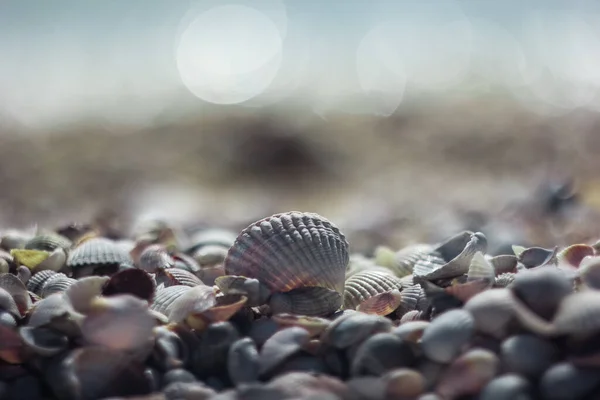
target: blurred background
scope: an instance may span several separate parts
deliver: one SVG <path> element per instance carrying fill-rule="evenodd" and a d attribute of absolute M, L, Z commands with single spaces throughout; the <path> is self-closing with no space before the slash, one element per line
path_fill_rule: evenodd
<path fill-rule="evenodd" d="M 319 212 L 346 231 L 355 251 L 371 252 L 377 244 L 399 247 L 414 241 L 441 239 L 461 229 L 484 230 L 497 253 L 511 244 L 550 246 L 600 239 L 600 118 L 600 3 L 594 0 L 416 1 L 366 0 L 328 1 L 256 0 L 235 1 L 132 0 L 85 2 L 75 1 L 3 0 L 0 4 L 0 218 L 1 227 L 53 226 L 111 215 L 126 232 L 133 222 L 146 218 L 164 218 L 189 228 L 218 225 L 237 229 L 270 213 L 292 210 Z"/>

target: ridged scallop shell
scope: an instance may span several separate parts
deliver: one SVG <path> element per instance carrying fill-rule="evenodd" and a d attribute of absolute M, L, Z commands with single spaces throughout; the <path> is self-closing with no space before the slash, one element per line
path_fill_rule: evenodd
<path fill-rule="evenodd" d="M 412 274 L 415 263 L 435 250 L 434 246 L 427 244 L 412 244 L 400 250 L 396 253 L 394 262 L 391 268 L 396 274 L 396 275 L 401 277 Z"/>
<path fill-rule="evenodd" d="M 346 268 L 349 262 L 348 243 L 338 228 L 326 219 L 314 213 L 290 212 L 266 217 L 249 226 L 242 231 L 229 251 L 224 265 L 226 274 L 244 276 L 257 279 L 274 292 L 284 292 L 303 287 L 323 287 L 343 294 Z"/>
<path fill-rule="evenodd" d="M 168 268 L 170 269 L 159 270 L 156 276 L 158 283 L 164 283 L 165 287 L 180 285 L 188 286 L 192 287 L 205 284 L 200 279 L 190 272 L 188 271 L 177 268 Z"/>
<path fill-rule="evenodd" d="M 56 275 L 47 280 L 42 289 L 40 296 L 43 298 L 45 298 L 55 293 L 60 293 L 64 292 L 73 284 L 78 281 L 77 280 L 67 277 L 61 274 L 62 275 Z"/>
<path fill-rule="evenodd" d="M 105 238 L 92 238 L 82 243 L 71 251 L 67 261 L 67 265 L 74 268 L 87 265 L 101 265 L 124 264 L 132 264 L 133 262 L 129 254 L 113 241 Z"/>
<path fill-rule="evenodd" d="M 431 360 L 441 363 L 449 363 L 460 353 L 468 343 L 475 331 L 475 322 L 473 317 L 468 311 L 461 309 L 456 309 L 445 312 L 435 319 L 425 328 L 421 341 L 421 347 L 425 355 Z"/>
<path fill-rule="evenodd" d="M 150 307 L 153 310 L 161 313 L 166 316 L 170 315 L 169 314 L 169 307 L 182 295 L 192 288 L 188 286 L 179 285 L 175 286 L 172 286 L 160 289 L 155 293 L 153 301 Z"/>
<path fill-rule="evenodd" d="M 36 273 L 29 279 L 26 286 L 28 290 L 40 296 L 44 283 L 52 277 L 56 275 L 64 275 L 51 270 L 44 270 Z"/>
<path fill-rule="evenodd" d="M 433 251 L 422 257 L 415 263 L 413 271 L 414 276 L 430 280 L 432 280 L 457 277 L 464 274 L 468 271 L 472 258 L 476 252 L 484 252 L 487 248 L 487 241 L 484 235 L 480 232 L 474 233 L 466 231 L 454 236 L 436 247 Z"/>
<path fill-rule="evenodd" d="M 344 298 L 343 308 L 348 309 L 355 309 L 363 302 L 373 296 L 387 292 L 395 289 L 402 290 L 402 283 L 394 274 L 377 271 L 364 270 L 351 276 L 345 283 Z"/>
<path fill-rule="evenodd" d="M 58 248 L 61 248 L 65 250 L 69 249 L 72 245 L 72 242 L 67 238 L 63 236 L 58 234 L 53 233 L 51 234 L 44 234 L 36 236 L 32 238 L 25 244 L 24 248 L 32 250 L 42 250 L 46 251 L 51 252 Z"/>
<path fill-rule="evenodd" d="M 516 273 L 504 273 L 497 276 L 494 282 L 494 286 L 499 288 L 508 287 L 514 281 Z"/>
<path fill-rule="evenodd" d="M 149 273 L 154 273 L 160 269 L 170 268 L 174 266 L 175 262 L 169 254 L 164 246 L 159 244 L 154 244 L 146 247 L 141 253 L 138 267 L 143 270 Z"/>

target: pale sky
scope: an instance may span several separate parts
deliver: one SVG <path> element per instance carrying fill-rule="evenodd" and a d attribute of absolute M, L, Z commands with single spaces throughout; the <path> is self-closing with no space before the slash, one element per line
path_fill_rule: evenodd
<path fill-rule="evenodd" d="M 414 95 L 442 95 L 463 90 L 482 92 L 502 88 L 524 103 L 538 103 L 553 109 L 567 110 L 582 107 L 600 109 L 596 93 L 600 83 L 600 2 L 567 0 L 506 1 L 476 0 L 436 1 L 349 0 L 339 1 L 256 0 L 228 1 L 127 0 L 95 1 L 0 0 L 0 117 L 33 124 L 86 115 L 145 119 L 185 101 L 192 106 L 212 103 L 263 106 L 289 99 L 308 99 L 318 113 L 348 107 L 348 103 L 387 116 Z"/>

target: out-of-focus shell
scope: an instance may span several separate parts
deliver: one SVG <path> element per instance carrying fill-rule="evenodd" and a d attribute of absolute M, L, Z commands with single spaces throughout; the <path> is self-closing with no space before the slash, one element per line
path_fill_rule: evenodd
<path fill-rule="evenodd" d="M 382 382 L 386 389 L 386 399 L 415 399 L 425 391 L 425 378 L 417 371 L 407 368 L 399 368 L 390 371 L 382 377 Z"/>
<path fill-rule="evenodd" d="M 148 273 L 155 273 L 161 269 L 170 268 L 174 266 L 175 262 L 169 254 L 164 246 L 159 244 L 154 244 L 146 247 L 141 253 L 139 260 L 138 267 Z"/>
<path fill-rule="evenodd" d="M 79 399 L 83 400 L 100 399 L 114 397 L 126 397 L 150 394 L 152 390 L 150 383 L 145 374 L 143 364 L 137 362 L 128 354 L 103 347 L 90 346 L 78 349 L 68 354 L 66 358 L 58 360 L 58 364 L 49 366 L 45 371 L 47 375 L 46 381 L 51 385 L 54 392 L 58 394 L 59 398 L 72 400 Z"/>
<path fill-rule="evenodd" d="M 195 275 L 188 271 L 182 269 L 176 268 L 168 268 L 170 269 L 159 270 L 157 271 L 156 278 L 158 283 L 164 283 L 165 287 L 176 285 L 181 285 L 193 287 L 194 286 L 203 285 L 204 283 Z"/>
<path fill-rule="evenodd" d="M 17 276 L 7 273 L 0 275 L 0 287 L 10 294 L 14 300 L 17 305 L 21 314 L 23 314 L 30 308 L 32 303 L 29 294 L 25 285 L 19 280 Z"/>
<path fill-rule="evenodd" d="M 560 356 L 560 350 L 549 340 L 528 334 L 521 334 L 512 336 L 503 341 L 501 347 L 501 357 L 504 371 L 518 374 L 532 380 L 536 380 L 553 364 L 559 360 Z"/>
<path fill-rule="evenodd" d="M 48 258 L 50 254 L 48 251 L 38 250 L 12 249 L 10 254 L 12 255 L 15 261 L 19 265 L 23 265 L 31 269 L 36 268 L 38 264 L 39 264 Z"/>
<path fill-rule="evenodd" d="M 573 287 L 572 283 L 561 270 L 553 266 L 549 266 L 534 269 L 524 270 L 515 275 L 515 279 L 511 285 L 511 289 L 515 296 L 520 300 L 532 311 L 546 321 L 550 321 L 553 317 L 562 299 L 573 291 Z"/>
<path fill-rule="evenodd" d="M 587 395 L 596 394 L 595 391 L 600 383 L 600 375 L 595 368 L 589 368 L 579 367 L 567 362 L 563 362 L 552 365 L 544 374 L 540 380 L 539 384 L 539 388 L 542 398 L 556 400 L 580 399 L 587 398 Z"/>
<path fill-rule="evenodd" d="M 600 256 L 594 256 L 592 257 L 587 257 L 582 260 L 579 267 L 579 274 L 580 278 L 584 285 L 588 287 L 596 290 L 600 289 Z"/>
<path fill-rule="evenodd" d="M 303 287 L 324 287 L 343 294 L 346 268 L 349 261 L 348 242 L 338 228 L 326 219 L 314 213 L 289 212 L 268 217 L 258 221 L 242 231 L 229 251 L 224 266 L 227 274 L 255 278 L 274 292 L 284 292 Z"/>
<path fill-rule="evenodd" d="M 105 276 L 92 276 L 88 277 L 85 277 L 78 280 L 67 289 L 64 294 L 75 311 L 85 314 L 89 311 L 93 300 L 102 294 L 103 289 L 109 280 L 109 278 Z"/>
<path fill-rule="evenodd" d="M 229 247 L 218 245 L 204 245 L 195 251 L 192 256 L 200 266 L 214 266 L 218 264 L 222 264 L 226 258 Z"/>
<path fill-rule="evenodd" d="M 179 323 L 183 321 L 191 314 L 199 314 L 211 308 L 217 304 L 216 299 L 216 294 L 213 288 L 207 286 L 202 285 L 193 287 L 175 299 L 168 309 L 168 313 L 169 321 L 175 323 Z"/>
<path fill-rule="evenodd" d="M 237 235 L 232 231 L 221 229 L 209 229 L 200 231 L 193 235 L 190 240 L 191 246 L 187 248 L 185 252 L 188 254 L 192 254 L 199 249 L 205 246 L 212 245 L 221 246 L 227 248 L 231 247 L 235 242 Z"/>
<path fill-rule="evenodd" d="M 106 298 L 98 297 L 94 299 L 81 327 L 82 334 L 88 343 L 95 345 L 100 345 L 117 350 L 130 350 L 145 346 L 153 337 L 152 329 L 157 325 L 153 315 L 149 312 L 147 302 L 131 295 L 124 294 Z"/>
<path fill-rule="evenodd" d="M 534 400 L 534 393 L 532 385 L 527 379 L 515 374 L 506 374 L 501 376 L 497 377 L 492 380 L 483 388 L 478 397 L 479 400 L 511 400 L 515 399 L 526 400 Z"/>
<path fill-rule="evenodd" d="M 477 281 L 482 280 L 488 283 L 489 286 L 491 286 L 495 280 L 496 272 L 491 262 L 487 260 L 481 252 L 476 252 L 473 256 L 467 273 L 467 277 L 468 281 Z"/>
<path fill-rule="evenodd" d="M 287 314 L 275 314 L 272 318 L 277 324 L 283 327 L 297 326 L 301 327 L 305 329 L 309 332 L 311 338 L 319 335 L 329 326 L 330 322 L 329 320 L 323 318 L 306 316 Z"/>
<path fill-rule="evenodd" d="M 294 354 L 300 351 L 304 345 L 308 342 L 310 338 L 309 334 L 305 329 L 298 327 L 290 327 L 279 331 L 266 341 L 260 352 L 259 359 L 260 368 L 259 373 L 264 376 L 271 372 L 275 368 L 279 366 L 282 362 Z"/>
<path fill-rule="evenodd" d="M 495 270 L 497 276 L 504 273 L 517 273 L 517 268 L 518 260 L 516 256 L 512 255 L 498 255 L 490 258 L 490 262 L 493 266 Z"/>
<path fill-rule="evenodd" d="M 372 375 L 379 376 L 394 369 L 413 366 L 416 362 L 416 357 L 410 344 L 404 341 L 391 333 L 377 333 L 370 337 L 360 344 L 352 361 L 351 368 L 351 376 L 357 376 Z"/>
<path fill-rule="evenodd" d="M 492 380 L 498 371 L 500 364 L 496 355 L 491 351 L 480 349 L 474 349 L 465 353 L 455 360 L 442 375 L 436 387 L 436 393 L 440 394 L 444 399 L 456 399 L 466 395 L 476 394 Z"/>
<path fill-rule="evenodd" d="M 132 260 L 128 253 L 118 246 L 114 241 L 103 238 L 93 238 L 82 243 L 73 249 L 68 258 L 67 265 L 72 268 L 76 268 L 88 265 L 109 265 L 132 264 Z"/>
<path fill-rule="evenodd" d="M 541 266 L 552 264 L 556 264 L 557 261 L 556 256 L 558 252 L 558 248 L 556 247 L 552 249 L 547 249 L 539 247 L 530 247 L 532 248 L 520 249 L 518 254 L 516 254 L 520 265 L 525 269 L 529 269 Z"/>
<path fill-rule="evenodd" d="M 111 296 L 121 294 L 130 294 L 147 301 L 151 302 L 153 298 L 155 290 L 155 283 L 149 274 L 142 270 L 134 268 L 132 269 L 124 269 L 111 276 L 102 289 L 102 294 L 105 296 Z"/>
<path fill-rule="evenodd" d="M 559 252 L 556 256 L 558 266 L 569 267 L 576 269 L 580 266 L 580 264 L 585 257 L 592 256 L 595 254 L 594 248 L 588 245 L 582 244 L 575 244 L 565 248 Z"/>
<path fill-rule="evenodd" d="M 65 276 L 61 274 L 57 274 L 49 278 L 45 283 L 42 289 L 40 296 L 43 298 L 45 298 L 55 293 L 61 293 L 66 291 L 70 286 L 76 282 L 76 280 Z"/>
<path fill-rule="evenodd" d="M 4 289 L 0 287 L 0 309 L 9 313 L 15 317 L 20 319 L 20 313 L 16 303 L 10 293 Z"/>
<path fill-rule="evenodd" d="M 364 270 L 351 276 L 345 283 L 344 298 L 343 308 L 348 309 L 355 309 L 362 303 L 373 296 L 394 290 L 402 290 L 402 283 L 398 278 L 390 273 L 385 273 L 377 271 Z"/>
<path fill-rule="evenodd" d="M 401 277 L 413 274 L 413 270 L 415 263 L 435 251 L 435 247 L 429 244 L 412 244 L 398 251 L 395 256 L 395 260 L 391 268 L 397 276 Z"/>
<path fill-rule="evenodd" d="M 175 286 L 166 287 L 156 291 L 151 307 L 152 310 L 159 312 L 167 316 L 169 315 L 169 307 L 182 295 L 192 288 L 188 286 L 179 285 Z"/>
<path fill-rule="evenodd" d="M 392 328 L 392 323 L 388 318 L 356 312 L 345 315 L 334 320 L 324 331 L 321 336 L 321 342 L 339 349 L 344 349 L 361 342 L 371 335 L 381 332 L 390 332 Z"/>
<path fill-rule="evenodd" d="M 456 277 L 466 273 L 468 271 L 472 258 L 476 252 L 485 252 L 487 248 L 487 240 L 483 234 L 479 232 L 475 233 L 465 231 L 450 238 L 446 241 L 435 247 L 433 251 L 422 257 L 414 264 L 413 276 L 429 280 L 433 280 Z"/>
<path fill-rule="evenodd" d="M 68 250 L 72 246 L 72 242 L 67 238 L 63 236 L 56 233 L 49 233 L 35 236 L 25 243 L 24 249 L 35 250 L 43 250 L 48 252 L 52 252 L 58 248 L 62 248 L 64 250 Z"/>
<path fill-rule="evenodd" d="M 468 311 L 460 309 L 456 309 L 445 312 L 433 320 L 424 330 L 421 342 L 421 347 L 425 355 L 431 360 L 442 363 L 449 363 L 459 354 L 463 351 L 474 333 L 475 329 L 475 322 L 473 317 Z"/>
<path fill-rule="evenodd" d="M 500 339 L 506 337 L 510 330 L 512 321 L 515 320 L 514 301 L 509 289 L 490 289 L 479 294 L 470 299 L 464 306 L 464 309 L 470 312 L 474 319 L 476 330 L 480 332 Z"/>

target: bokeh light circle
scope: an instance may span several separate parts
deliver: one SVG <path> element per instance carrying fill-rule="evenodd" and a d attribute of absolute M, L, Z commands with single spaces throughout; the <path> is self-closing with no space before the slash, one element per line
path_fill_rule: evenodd
<path fill-rule="evenodd" d="M 242 103 L 264 92 L 276 76 L 281 64 L 282 54 L 282 38 L 279 30 L 273 21 L 264 14 L 253 8 L 241 5 L 225 5 L 212 8 L 204 12 L 193 21 L 182 34 L 177 47 L 176 56 L 177 65 L 180 77 L 185 86 L 196 96 L 205 101 L 217 104 L 235 104 Z"/>

